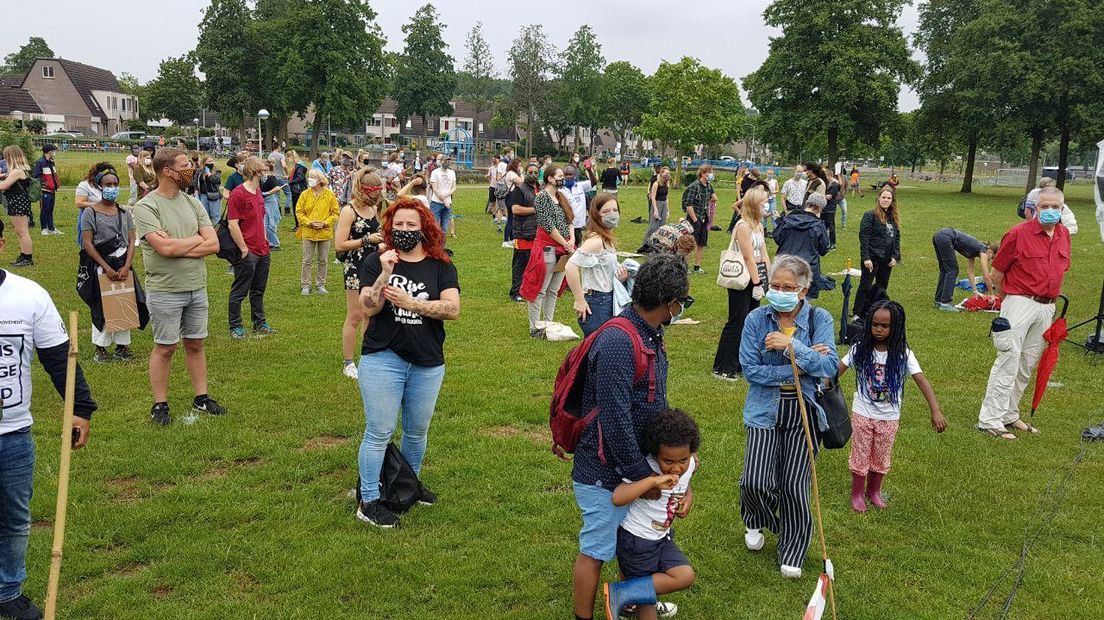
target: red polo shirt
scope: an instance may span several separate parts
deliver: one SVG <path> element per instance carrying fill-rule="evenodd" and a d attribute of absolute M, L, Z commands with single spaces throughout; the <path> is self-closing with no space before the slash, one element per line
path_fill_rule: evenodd
<path fill-rule="evenodd" d="M 1005 235 L 993 264 L 994 268 L 1004 273 L 1004 279 L 1001 289 L 1004 294 L 1056 298 L 1061 291 L 1064 274 L 1070 267 L 1071 248 L 1069 231 L 1063 224 L 1056 224 L 1052 235 L 1048 235 L 1038 220 L 1033 219 L 1016 226 Z"/>
<path fill-rule="evenodd" d="M 237 220 L 244 240 L 250 253 L 262 257 L 269 255 L 269 248 L 264 223 L 264 199 L 259 189 L 254 193 L 249 192 L 244 184 L 236 187 L 230 193 L 227 210 L 227 220 Z"/>

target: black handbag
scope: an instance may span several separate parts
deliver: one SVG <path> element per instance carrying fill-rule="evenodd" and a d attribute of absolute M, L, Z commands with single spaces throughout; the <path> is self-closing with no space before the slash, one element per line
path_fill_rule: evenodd
<path fill-rule="evenodd" d="M 825 413 L 827 421 L 828 428 L 817 433 L 822 445 L 827 449 L 839 449 L 845 447 L 852 434 L 850 411 L 837 377 L 833 377 L 825 387 L 823 380 L 817 379 L 816 401 Z M 814 334 L 813 321 L 817 308 L 812 306 L 809 317 L 808 328 L 810 343 L 814 342 Z"/>
<path fill-rule="evenodd" d="M 393 513 L 398 514 L 406 512 L 417 503 L 422 493 L 422 486 L 416 474 L 399 449 L 394 443 L 389 443 L 386 449 L 379 482 L 380 488 L 380 501 L 383 506 Z M 356 499 L 358 504 L 362 501 L 361 490 L 361 481 L 358 476 L 356 491 Z"/>

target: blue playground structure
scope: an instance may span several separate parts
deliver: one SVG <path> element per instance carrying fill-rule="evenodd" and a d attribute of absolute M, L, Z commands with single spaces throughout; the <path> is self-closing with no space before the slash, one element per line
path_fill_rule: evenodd
<path fill-rule="evenodd" d="M 452 158 L 454 166 L 472 170 L 475 147 L 473 137 L 468 130 L 457 127 L 448 131 L 445 135 L 445 139 L 440 142 L 436 149 Z"/>

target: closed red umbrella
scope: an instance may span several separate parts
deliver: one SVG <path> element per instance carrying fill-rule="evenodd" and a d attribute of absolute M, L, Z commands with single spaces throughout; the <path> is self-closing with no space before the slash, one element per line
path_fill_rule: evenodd
<path fill-rule="evenodd" d="M 1039 405 L 1046 390 L 1048 382 L 1058 359 L 1060 343 L 1068 336 L 1067 323 L 1065 316 L 1068 306 L 1068 298 L 1060 296 L 1063 302 L 1062 310 L 1059 316 L 1045 332 L 1043 336 L 1047 343 L 1047 347 L 1041 356 L 1037 369 L 1035 388 L 1032 403 L 1031 415 L 1033 416 Z"/>

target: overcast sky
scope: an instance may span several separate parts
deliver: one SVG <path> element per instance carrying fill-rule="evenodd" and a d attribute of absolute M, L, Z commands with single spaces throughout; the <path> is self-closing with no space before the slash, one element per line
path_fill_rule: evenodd
<path fill-rule="evenodd" d="M 693 56 L 739 81 L 758 67 L 768 54 L 768 37 L 778 33 L 762 24 L 762 12 L 770 0 L 723 0 L 680 3 L 663 0 L 560 0 L 553 5 L 462 0 L 439 0 L 436 5 L 446 28 L 443 36 L 458 64 L 464 60 L 464 37 L 477 20 L 483 22 L 485 35 L 494 53 L 497 71 L 505 71 L 507 50 L 523 25 L 538 21 L 535 11 L 523 7 L 557 7 L 557 11 L 539 18 L 552 42 L 561 50 L 572 34 L 585 20 L 597 32 L 606 61 L 628 60 L 650 75 L 662 60 L 676 61 L 683 55 Z M 43 36 L 58 56 L 122 73 L 128 72 L 145 81 L 155 78 L 160 60 L 194 49 L 202 9 L 209 3 L 205 0 L 175 0 L 156 2 L 156 10 L 148 0 L 101 0 L 92 3 L 63 1 L 52 5 L 50 19 L 43 19 L 42 6 L 31 2 L 6 2 L 5 19 L 0 22 L 0 53 L 7 54 L 24 44 L 30 36 Z M 402 26 L 422 3 L 416 0 L 372 0 L 390 50 L 402 51 Z M 899 20 L 908 36 L 915 30 L 918 15 L 914 7 L 907 7 Z M 914 92 L 902 90 L 899 103 L 903 112 L 919 107 Z"/>

